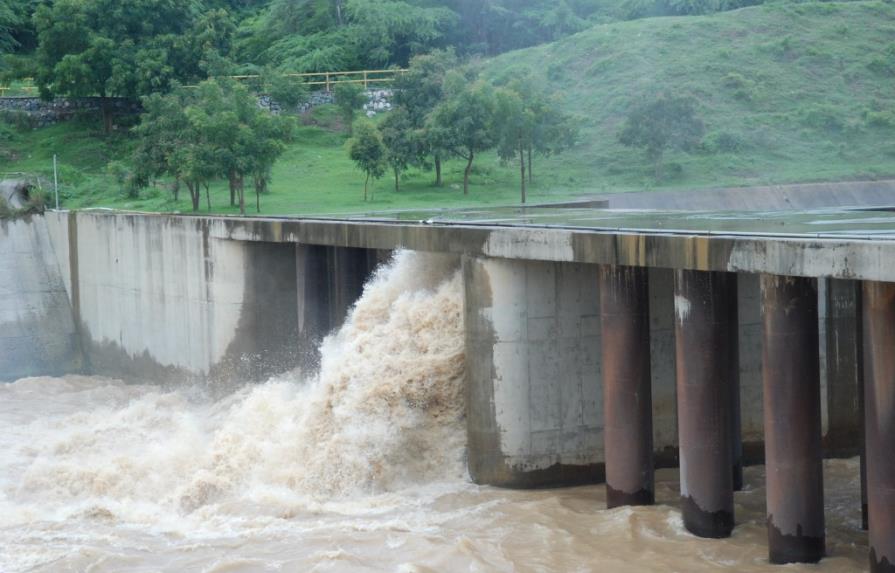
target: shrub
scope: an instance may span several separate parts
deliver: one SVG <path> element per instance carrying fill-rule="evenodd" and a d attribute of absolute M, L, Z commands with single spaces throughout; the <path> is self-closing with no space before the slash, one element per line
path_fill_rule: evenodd
<path fill-rule="evenodd" d="M 838 110 L 832 106 L 825 104 L 817 104 L 806 107 L 799 112 L 799 119 L 802 124 L 810 128 L 827 130 L 832 131 L 841 131 L 845 126 L 845 122 L 838 114 Z"/>
<path fill-rule="evenodd" d="M 732 153 L 740 151 L 747 147 L 745 141 L 739 136 L 735 134 L 723 131 L 716 131 L 708 134 L 703 142 L 704 150 L 710 153 Z"/>

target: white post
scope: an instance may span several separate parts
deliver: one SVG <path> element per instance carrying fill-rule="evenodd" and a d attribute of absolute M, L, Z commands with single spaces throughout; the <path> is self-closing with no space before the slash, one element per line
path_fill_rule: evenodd
<path fill-rule="evenodd" d="M 59 203 L 58 184 L 57 161 L 57 157 L 55 153 L 53 157 L 54 179 L 54 184 L 55 200 L 56 210 L 59 211 Z"/>

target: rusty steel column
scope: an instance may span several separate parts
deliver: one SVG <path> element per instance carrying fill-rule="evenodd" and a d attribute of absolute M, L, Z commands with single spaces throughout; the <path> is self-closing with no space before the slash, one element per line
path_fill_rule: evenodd
<path fill-rule="evenodd" d="M 895 454 L 895 357 L 895 283 L 865 282 L 863 287 L 865 372 L 865 432 L 867 493 L 870 551 L 870 573 L 895 573 Z"/>
<path fill-rule="evenodd" d="M 735 275 L 728 273 L 677 270 L 675 274 L 675 333 L 681 501 L 685 527 L 697 536 L 715 538 L 728 537 L 732 532 L 734 520 L 731 432 L 731 363 L 735 355 L 730 334 L 731 305 L 736 304 L 735 289 Z"/>
<path fill-rule="evenodd" d="M 743 457 L 741 403 L 740 390 L 739 313 L 737 274 L 731 274 L 729 295 L 732 301 L 728 306 L 727 339 L 730 345 L 731 355 L 729 366 L 730 370 L 729 377 L 731 405 L 731 433 L 730 440 L 732 451 L 732 478 L 734 491 L 741 491 L 743 487 Z"/>
<path fill-rule="evenodd" d="M 622 266 L 601 266 L 599 274 L 601 330 L 602 334 L 604 431 L 607 508 L 628 505 L 650 505 L 654 503 L 654 481 L 649 311 L 648 269 Z"/>
<path fill-rule="evenodd" d="M 763 319 L 762 360 L 769 553 L 771 563 L 818 562 L 825 554 L 825 545 L 819 357 L 818 297 L 816 279 L 763 275 L 761 279 L 762 314 Z"/>

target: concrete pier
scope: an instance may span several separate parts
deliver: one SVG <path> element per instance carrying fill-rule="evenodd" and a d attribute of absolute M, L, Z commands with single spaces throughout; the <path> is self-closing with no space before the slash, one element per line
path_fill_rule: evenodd
<path fill-rule="evenodd" d="M 468 468 L 475 483 L 511 487 L 552 486 L 600 482 L 603 478 L 602 465 L 598 463 L 602 452 L 599 361 L 600 349 L 596 266 L 507 260 L 481 257 L 463 257 L 468 384 L 467 388 Z"/>
<path fill-rule="evenodd" d="M 865 349 L 865 416 L 867 497 L 869 520 L 870 566 L 871 573 L 895 573 L 895 454 L 895 347 L 895 283 L 867 282 L 863 285 L 864 313 L 863 317 Z"/>
<path fill-rule="evenodd" d="M 824 506 L 822 463 L 817 283 L 815 279 L 763 275 L 761 281 L 763 320 L 764 324 L 763 361 L 765 436 L 769 554 L 771 563 L 818 562 L 825 554 Z"/>
<path fill-rule="evenodd" d="M 733 490 L 732 401 L 731 363 L 736 357 L 735 340 L 731 340 L 730 307 L 736 305 L 735 276 L 728 273 L 689 271 L 676 271 L 674 291 L 676 319 L 675 328 L 677 368 L 678 418 L 680 441 L 680 471 L 682 508 L 685 527 L 691 532 L 702 537 L 719 538 L 729 536 L 734 526 Z"/>
<path fill-rule="evenodd" d="M 740 345 L 739 334 L 740 330 L 739 315 L 738 275 L 731 273 L 728 278 L 730 302 L 727 307 L 728 313 L 726 338 L 729 342 L 731 354 L 728 365 L 729 369 L 728 377 L 730 400 L 730 440 L 732 463 L 732 479 L 734 491 L 740 491 L 743 487 L 743 473 L 744 459 L 742 437 L 741 393 L 740 382 Z"/>
<path fill-rule="evenodd" d="M 602 341 L 604 432 L 607 503 L 608 508 L 626 505 L 649 505 L 655 503 L 650 355 L 649 300 L 648 272 L 646 268 L 602 266 L 599 272 L 600 306 Z"/>

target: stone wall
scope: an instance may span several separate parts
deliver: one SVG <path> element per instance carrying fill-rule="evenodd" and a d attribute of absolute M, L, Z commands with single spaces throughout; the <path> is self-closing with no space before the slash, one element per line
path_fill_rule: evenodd
<path fill-rule="evenodd" d="M 0 113 L 25 114 L 33 127 L 43 127 L 70 119 L 81 114 L 100 114 L 102 98 L 84 97 L 86 98 L 59 97 L 49 101 L 45 101 L 37 97 L 0 97 Z M 368 101 L 363 108 L 364 113 L 369 117 L 391 109 L 392 90 L 387 89 L 370 89 L 366 91 Z M 309 92 L 308 100 L 291 111 L 298 114 L 304 114 L 321 105 L 331 104 L 335 103 L 335 97 L 332 91 L 321 90 Z M 140 104 L 127 99 L 110 98 L 110 104 L 116 114 L 137 114 L 142 110 Z M 282 106 L 268 96 L 259 96 L 258 101 L 259 106 L 276 114 L 284 112 Z"/>
<path fill-rule="evenodd" d="M 103 98 L 87 97 L 80 98 L 68 97 L 61 97 L 48 101 L 43 100 L 37 97 L 0 97 L 0 112 L 26 114 L 33 127 L 41 127 L 67 120 L 82 114 L 97 114 L 101 113 Z M 133 101 L 119 98 L 110 98 L 107 103 L 116 114 L 134 114 L 140 112 L 141 106 Z"/>

